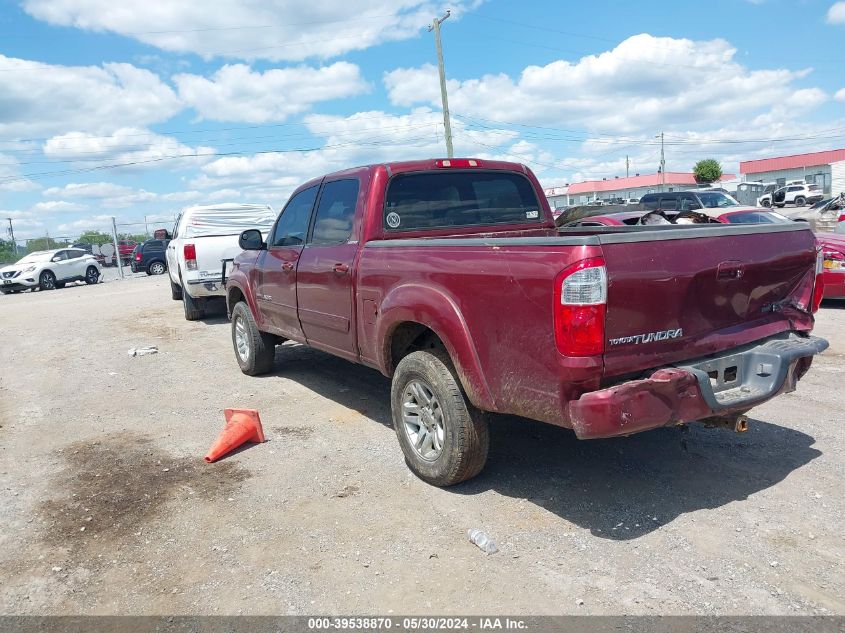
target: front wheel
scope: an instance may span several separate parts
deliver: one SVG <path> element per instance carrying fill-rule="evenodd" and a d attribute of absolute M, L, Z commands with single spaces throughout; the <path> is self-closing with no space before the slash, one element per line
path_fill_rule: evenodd
<path fill-rule="evenodd" d="M 393 376 L 391 398 L 393 424 L 408 467 L 420 478 L 436 486 L 448 486 L 468 480 L 480 473 L 486 462 L 489 449 L 489 431 L 485 415 L 468 402 L 453 371 L 451 361 L 445 350 L 414 351 L 400 361 Z"/>
<path fill-rule="evenodd" d="M 183 292 L 181 286 L 174 283 L 171 278 L 170 283 L 171 291 L 171 295 L 173 300 L 178 301 L 182 299 Z"/>
<path fill-rule="evenodd" d="M 801 207 L 805 206 L 806 202 L 806 198 L 803 197 L 803 196 L 799 196 L 795 199 L 794 203 L 796 207 Z"/>
<path fill-rule="evenodd" d="M 56 278 L 54 274 L 50 271 L 43 271 L 39 278 L 39 288 L 42 290 L 50 290 L 55 289 L 56 285 Z"/>
<path fill-rule="evenodd" d="M 189 321 L 193 321 L 201 319 L 205 316 L 205 300 L 200 298 L 194 299 L 188 292 L 183 290 L 182 296 L 185 319 Z"/>
<path fill-rule="evenodd" d="M 92 285 L 97 283 L 99 279 L 100 275 L 99 270 L 94 266 L 89 266 L 86 271 L 85 280 L 85 284 Z"/>
<path fill-rule="evenodd" d="M 762 206 L 766 208 L 770 208 L 772 205 L 771 201 L 769 200 L 763 200 L 761 203 Z"/>
<path fill-rule="evenodd" d="M 260 331 L 246 303 L 240 300 L 233 308 L 231 322 L 232 340 L 236 358 L 242 372 L 247 375 L 253 376 L 269 372 L 273 367 L 277 339 L 274 335 Z"/>

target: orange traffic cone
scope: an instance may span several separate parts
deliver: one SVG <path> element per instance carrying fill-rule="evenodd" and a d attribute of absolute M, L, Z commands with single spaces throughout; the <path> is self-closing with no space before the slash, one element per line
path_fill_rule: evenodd
<path fill-rule="evenodd" d="M 211 463 L 247 442 L 263 443 L 265 439 L 258 411 L 247 409 L 224 409 L 226 424 L 221 434 L 204 458 L 206 462 Z"/>

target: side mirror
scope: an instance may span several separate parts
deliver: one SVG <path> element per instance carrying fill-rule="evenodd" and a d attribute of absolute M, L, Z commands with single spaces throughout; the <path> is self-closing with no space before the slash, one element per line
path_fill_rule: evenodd
<path fill-rule="evenodd" d="M 51 259 L 51 262 L 57 262 L 61 261 L 61 257 L 60 256 L 56 256 Z"/>
<path fill-rule="evenodd" d="M 266 249 L 267 246 L 263 239 L 261 232 L 256 229 L 249 229 L 242 232 L 239 238 L 239 245 L 242 250 L 248 250 L 257 251 Z"/>

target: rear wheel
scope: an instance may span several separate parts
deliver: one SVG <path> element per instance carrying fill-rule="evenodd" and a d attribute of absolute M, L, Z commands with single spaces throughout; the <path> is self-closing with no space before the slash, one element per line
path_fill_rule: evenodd
<path fill-rule="evenodd" d="M 182 296 L 184 312 L 186 320 L 193 321 L 201 319 L 205 316 L 205 299 L 191 297 L 189 293 L 183 290 Z"/>
<path fill-rule="evenodd" d="M 800 207 L 801 207 L 805 206 L 806 202 L 806 198 L 802 196 L 798 196 L 795 200 L 795 206 Z"/>
<path fill-rule="evenodd" d="M 767 199 L 766 199 L 762 201 L 761 204 L 763 207 L 770 208 L 772 205 L 771 201 Z"/>
<path fill-rule="evenodd" d="M 42 290 L 50 290 L 55 289 L 56 285 L 56 278 L 54 274 L 50 271 L 43 271 L 39 278 L 39 288 Z"/>
<path fill-rule="evenodd" d="M 85 279 L 85 283 L 91 285 L 95 284 L 98 282 L 100 275 L 99 270 L 94 266 L 89 266 L 86 271 Z"/>
<path fill-rule="evenodd" d="M 156 261 L 150 264 L 148 268 L 148 274 L 153 275 L 159 275 L 163 274 L 166 270 L 166 266 L 162 263 L 164 262 Z"/>
<path fill-rule="evenodd" d="M 178 285 L 174 283 L 171 278 L 170 283 L 172 299 L 177 301 L 182 299 L 182 288 Z"/>
<path fill-rule="evenodd" d="M 252 376 L 266 373 L 272 370 L 275 356 L 275 347 L 278 340 L 274 335 L 260 331 L 246 303 L 242 301 L 236 304 L 232 311 L 231 325 L 232 331 L 232 340 L 236 358 L 241 370 L 244 374 Z"/>
<path fill-rule="evenodd" d="M 391 392 L 391 403 L 393 424 L 408 466 L 418 477 L 436 486 L 449 486 L 469 479 L 480 473 L 486 463 L 489 447 L 489 431 L 485 415 L 468 402 L 455 375 L 448 354 L 442 350 L 414 351 L 399 362 L 393 377 Z"/>

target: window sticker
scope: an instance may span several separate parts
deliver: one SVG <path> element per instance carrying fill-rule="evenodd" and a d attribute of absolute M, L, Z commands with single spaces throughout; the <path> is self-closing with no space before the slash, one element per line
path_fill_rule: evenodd
<path fill-rule="evenodd" d="M 539 217 L 539 211 L 537 210 L 533 210 L 531 211 L 527 211 L 526 214 L 526 218 L 529 219 L 535 219 Z"/>
<path fill-rule="evenodd" d="M 401 219 L 398 213 L 394 212 L 389 212 L 386 217 L 386 221 L 389 227 L 394 229 L 400 227 Z"/>

